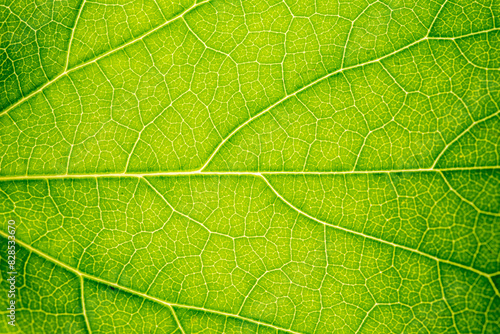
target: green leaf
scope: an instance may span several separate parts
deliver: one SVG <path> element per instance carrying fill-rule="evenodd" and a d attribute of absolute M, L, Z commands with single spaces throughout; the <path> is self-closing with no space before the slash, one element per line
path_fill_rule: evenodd
<path fill-rule="evenodd" d="M 7 252 L 8 220 L 16 221 L 16 327 L 7 324 L 10 298 L 0 298 L 0 333 L 496 333 L 500 330 L 500 5 L 496 0 L 273 1 L 206 0 L 196 3 L 189 0 L 71 0 L 23 1 L 3 0 L 0 4 L 0 270 L 0 293 L 5 297 L 11 287 Z"/>

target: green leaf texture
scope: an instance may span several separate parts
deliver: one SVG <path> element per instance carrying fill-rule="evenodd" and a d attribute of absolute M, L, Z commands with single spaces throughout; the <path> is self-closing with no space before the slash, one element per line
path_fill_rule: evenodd
<path fill-rule="evenodd" d="M 0 0 L 0 294 L 0 333 L 176 333 L 500 333 L 500 1 L 493 0 L 207 0 L 195 3 L 191 0 Z M 17 221 L 17 308 L 15 328 L 7 324 L 7 220 Z"/>

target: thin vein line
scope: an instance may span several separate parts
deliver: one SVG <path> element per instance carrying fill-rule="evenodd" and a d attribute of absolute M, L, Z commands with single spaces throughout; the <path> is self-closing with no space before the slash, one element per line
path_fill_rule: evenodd
<path fill-rule="evenodd" d="M 447 37 L 433 36 L 429 36 L 428 39 L 433 40 L 453 40 L 462 39 L 492 32 L 499 31 L 500 29 L 500 28 L 490 28 L 492 29 L 483 30 L 467 34 L 454 37 Z"/>
<path fill-rule="evenodd" d="M 151 184 L 151 182 L 145 177 L 140 178 L 147 184 L 150 189 L 154 191 L 159 197 L 163 199 L 163 200 L 172 211 L 197 224 L 205 228 L 206 229 L 205 225 L 202 223 L 179 211 L 173 206 L 157 188 Z M 212 234 L 214 232 L 208 231 Z"/>
<path fill-rule="evenodd" d="M 356 334 L 358 334 L 362 328 L 363 328 L 364 324 L 371 314 L 371 313 L 379 304 L 375 302 L 371 308 L 367 311 L 355 333 Z"/>
<path fill-rule="evenodd" d="M 83 314 L 85 321 L 89 334 L 93 333 L 92 332 L 89 320 L 87 315 L 85 302 L 84 291 L 84 280 L 83 276 L 80 275 L 81 287 L 81 301 L 83 312 Z"/>
<path fill-rule="evenodd" d="M 453 325 L 453 326 L 457 332 L 458 333 L 459 333 L 458 329 L 456 325 L 455 317 L 452 309 L 447 300 L 443 283 L 442 279 L 442 275 L 441 271 L 442 271 L 441 267 L 438 263 L 437 269 L 438 273 L 438 280 L 440 287 L 443 300 L 446 306 L 450 312 L 452 317 Z"/>
<path fill-rule="evenodd" d="M 433 28 L 435 23 L 440 15 L 443 9 L 446 5 L 448 1 L 449 0 L 445 0 L 442 4 L 435 16 L 428 29 L 426 36 L 429 36 Z"/>
<path fill-rule="evenodd" d="M 497 287 L 492 278 L 492 276 L 494 276 L 498 274 L 497 272 L 496 274 L 494 274 L 488 277 L 488 279 L 494 290 L 498 297 L 499 296 L 500 298 L 500 292 Z"/>
<path fill-rule="evenodd" d="M 82 0 L 78 13 L 75 19 L 75 23 L 72 29 L 72 30 L 68 46 L 66 61 L 64 72 L 68 71 L 70 56 L 71 47 L 73 43 L 75 31 L 77 27 L 79 21 L 84 7 L 86 2 L 86 0 Z"/>
<path fill-rule="evenodd" d="M 176 323 L 182 334 L 186 334 L 182 326 L 172 305 L 168 305 L 169 308 L 174 318 Z"/>
<path fill-rule="evenodd" d="M 167 307 L 173 307 L 205 312 L 238 319 L 244 321 L 267 327 L 280 331 L 293 334 L 303 334 L 298 332 L 249 318 L 239 315 L 232 314 L 226 312 L 188 305 L 176 303 L 167 302 L 158 298 L 142 293 L 131 288 L 107 281 L 107 280 L 85 273 L 62 262 L 43 252 L 34 248 L 23 241 L 16 239 L 17 244 L 32 252 L 48 261 L 61 267 L 79 276 L 95 282 L 110 286 L 143 298 L 160 304 Z M 7 238 L 8 236 L 4 231 L 0 231 L 0 236 Z"/>

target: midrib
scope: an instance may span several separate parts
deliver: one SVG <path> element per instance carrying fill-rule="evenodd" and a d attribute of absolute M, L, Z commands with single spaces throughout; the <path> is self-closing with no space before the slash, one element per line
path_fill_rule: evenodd
<path fill-rule="evenodd" d="M 165 171 L 151 172 L 131 173 L 127 172 L 115 173 L 101 173 L 59 174 L 28 175 L 10 176 L 0 176 L 0 181 L 31 180 L 85 178 L 92 178 L 135 177 L 139 178 L 161 176 L 194 176 L 198 175 L 243 176 L 281 175 L 351 175 L 374 174 L 405 173 L 430 173 L 463 171 L 499 170 L 500 166 L 476 166 L 474 167 L 435 168 L 407 169 L 381 170 L 359 170 L 337 171 L 205 171 L 201 170 L 183 171 Z"/>

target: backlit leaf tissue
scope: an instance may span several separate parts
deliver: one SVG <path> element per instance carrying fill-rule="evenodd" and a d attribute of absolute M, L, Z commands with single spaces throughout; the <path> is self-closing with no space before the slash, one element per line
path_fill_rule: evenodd
<path fill-rule="evenodd" d="M 179 334 L 200 333 L 500 333 L 500 0 L 135 0 L 0 0 L 0 303 L 0 333 L 171 333 Z M 15 221 L 16 255 L 15 327 L 9 324 L 9 268 L 7 248 L 10 220 Z"/>

